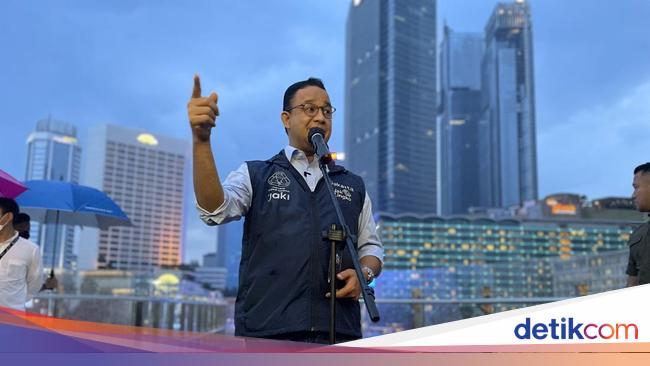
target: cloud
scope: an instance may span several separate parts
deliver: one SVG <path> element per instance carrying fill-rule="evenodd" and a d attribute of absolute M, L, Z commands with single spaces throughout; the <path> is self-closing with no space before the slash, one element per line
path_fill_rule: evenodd
<path fill-rule="evenodd" d="M 650 128 L 650 79 L 641 83 L 607 105 L 595 105 L 572 114 L 564 121 L 557 121 L 545 130 L 540 129 L 538 136 L 540 191 L 542 195 L 559 192 L 572 192 L 585 194 L 592 198 L 607 196 L 629 196 L 631 192 L 632 170 L 639 164 L 650 161 L 650 143 L 646 136 Z"/>

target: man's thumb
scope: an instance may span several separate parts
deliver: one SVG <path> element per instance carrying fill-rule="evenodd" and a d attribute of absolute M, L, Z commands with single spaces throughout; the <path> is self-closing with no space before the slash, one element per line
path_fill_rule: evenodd
<path fill-rule="evenodd" d="M 201 96 L 201 90 L 200 79 L 197 73 L 194 77 L 194 81 L 192 94 L 192 98 L 200 98 Z"/>

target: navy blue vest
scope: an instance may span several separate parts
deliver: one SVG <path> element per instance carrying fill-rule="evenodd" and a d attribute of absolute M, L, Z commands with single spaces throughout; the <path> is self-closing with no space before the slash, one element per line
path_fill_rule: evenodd
<path fill-rule="evenodd" d="M 267 161 L 255 161 L 247 162 L 253 192 L 251 205 L 245 219 L 239 275 L 239 288 L 235 308 L 235 334 L 241 336 L 255 336 L 260 337 L 300 331 L 318 331 L 327 332 L 329 328 L 329 299 L 324 296 L 328 291 L 327 275 L 329 263 L 330 243 L 321 236 L 333 223 L 337 223 L 337 217 L 323 179 L 319 181 L 314 192 L 310 190 L 300 173 L 296 171 L 282 152 Z M 358 219 L 361 213 L 365 197 L 365 188 L 361 178 L 336 165 L 332 165 L 329 174 L 347 224 L 354 235 L 358 235 Z M 337 303 L 337 332 L 355 337 L 361 337 L 359 302 L 352 299 L 339 299 Z M 348 249 L 340 250 L 342 258 L 338 271 L 353 267 Z"/>

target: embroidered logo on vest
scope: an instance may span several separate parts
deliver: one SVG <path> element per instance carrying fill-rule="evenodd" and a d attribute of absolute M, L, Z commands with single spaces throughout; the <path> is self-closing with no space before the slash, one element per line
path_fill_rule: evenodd
<path fill-rule="evenodd" d="M 352 191 L 353 193 L 355 188 L 335 182 L 332 183 L 334 190 L 335 196 L 341 200 L 345 200 L 351 202 L 352 200 Z"/>
<path fill-rule="evenodd" d="M 287 175 L 283 172 L 281 171 L 277 171 L 269 178 L 267 182 L 272 186 L 281 188 L 285 188 L 289 186 L 290 184 L 290 180 Z"/>
<path fill-rule="evenodd" d="M 276 200 L 290 200 L 290 192 L 287 188 L 291 182 L 289 178 L 285 173 L 281 171 L 277 171 L 268 178 L 267 183 L 271 186 L 268 190 L 268 197 L 267 201 Z"/>

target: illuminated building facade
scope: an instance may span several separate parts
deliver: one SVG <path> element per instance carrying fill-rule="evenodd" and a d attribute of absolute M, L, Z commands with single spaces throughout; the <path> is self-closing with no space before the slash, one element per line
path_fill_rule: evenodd
<path fill-rule="evenodd" d="M 385 251 L 384 269 L 376 284 L 377 299 L 473 300 L 490 298 L 501 299 L 518 299 L 518 302 L 419 304 L 396 303 L 380 304 L 381 324 L 371 324 L 364 320 L 365 336 L 376 335 L 487 314 L 537 304 L 536 298 L 567 297 L 589 294 L 624 287 L 625 281 L 627 242 L 631 232 L 640 222 L 641 216 L 622 215 L 637 219 L 604 221 L 577 217 L 556 216 L 534 219 L 521 217 L 504 219 L 464 216 L 449 217 L 381 214 L 378 224 Z"/>
<path fill-rule="evenodd" d="M 571 297 L 587 295 L 626 287 L 627 281 L 627 276 L 624 272 L 627 267 L 629 256 L 629 248 L 620 250 L 580 256 L 575 256 L 567 260 L 551 259 L 550 263 L 553 279 L 553 290 L 554 296 L 567 297 Z"/>
<path fill-rule="evenodd" d="M 88 140 L 87 157 L 84 173 L 84 183 L 102 190 L 115 200 L 132 221 L 134 227 L 116 227 L 104 230 L 83 229 L 79 246 L 84 269 L 103 268 L 126 270 L 145 270 L 163 266 L 173 266 L 181 263 L 184 219 L 184 199 L 187 152 L 189 147 L 185 141 L 151 134 L 145 131 L 111 125 L 102 125 L 90 131 Z"/>
<path fill-rule="evenodd" d="M 429 287 L 437 290 L 427 296 L 443 299 L 482 298 L 488 286 L 491 297 L 554 297 L 553 284 L 554 279 L 549 259 L 569 260 L 577 257 L 626 249 L 630 233 L 640 223 L 631 221 L 607 222 L 593 220 L 539 219 L 511 219 L 495 220 L 483 218 L 420 216 L 396 216 L 382 215 L 379 225 L 386 255 L 385 266 L 387 270 L 436 270 L 441 271 Z M 622 267 L 619 272 L 622 276 L 626 268 Z"/>

